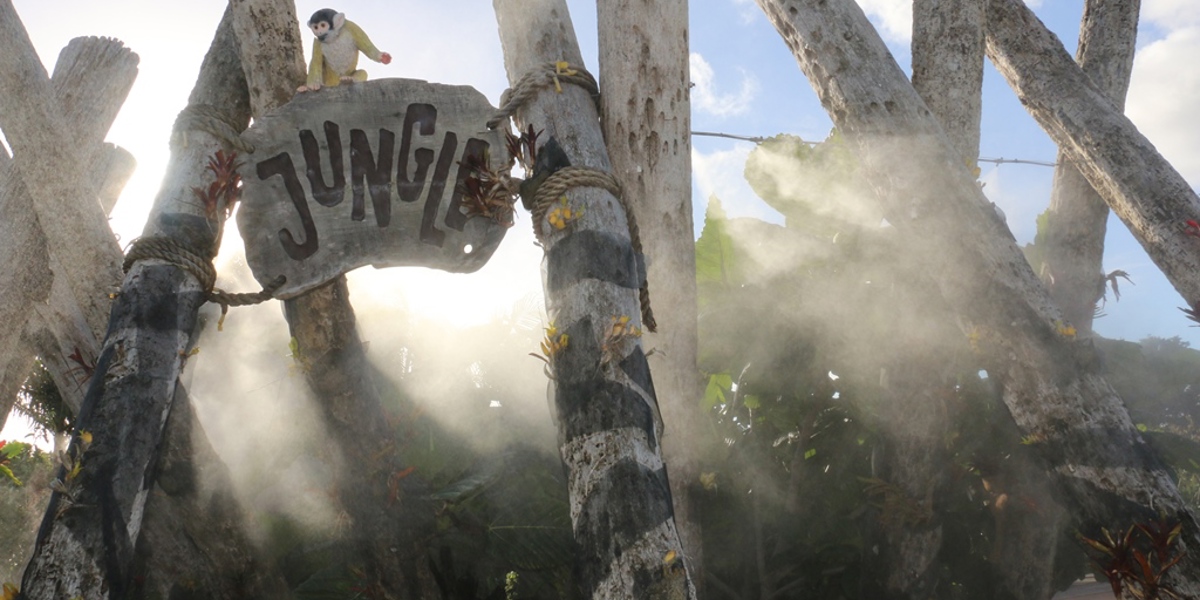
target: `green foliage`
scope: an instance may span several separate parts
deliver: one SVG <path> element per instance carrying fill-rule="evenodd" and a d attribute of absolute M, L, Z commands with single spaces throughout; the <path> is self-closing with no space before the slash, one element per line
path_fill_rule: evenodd
<path fill-rule="evenodd" d="M 1036 228 L 1034 241 L 1023 246 L 1022 250 L 1027 260 L 1033 269 L 1035 273 L 1041 273 L 1044 267 L 1045 261 L 1045 249 L 1048 243 L 1049 228 L 1051 227 L 1050 208 L 1038 215 L 1036 219 Z"/>
<path fill-rule="evenodd" d="M 696 252 L 697 284 L 702 287 L 710 286 L 729 287 L 740 283 L 742 276 L 739 266 L 735 261 L 735 256 L 730 235 L 726 229 L 726 217 L 719 200 L 716 196 L 710 196 L 705 224 L 700 237 L 696 243 Z"/>
<path fill-rule="evenodd" d="M 14 410 L 30 419 L 33 423 L 36 432 L 46 441 L 59 434 L 70 433 L 73 429 L 73 421 L 70 409 L 66 404 L 48 371 L 40 360 L 35 362 L 30 374 L 21 387 Z"/>
<path fill-rule="evenodd" d="M 0 582 L 20 581 L 21 575 L 50 494 L 49 483 L 53 476 L 54 468 L 50 455 L 28 444 L 10 441 L 0 446 L 0 462 L 4 462 L 5 476 L 0 476 L 0 531 Z"/>
<path fill-rule="evenodd" d="M 943 534 L 936 598 L 990 598 L 998 587 L 991 546 L 996 537 L 995 502 L 1012 502 L 1008 510 L 1036 512 L 1047 499 L 1009 496 L 997 476 L 1012 471 L 1013 456 L 1028 454 L 993 384 L 978 377 L 987 356 L 972 351 L 948 309 L 927 304 L 933 275 L 906 261 L 895 229 L 882 227 L 870 190 L 857 177 L 857 167 L 837 136 L 813 149 L 784 135 L 754 150 L 745 170 L 748 181 L 761 197 L 787 217 L 787 227 L 728 217 L 712 201 L 697 248 L 700 318 L 700 366 L 707 378 L 702 406 L 709 414 L 714 439 L 696 442 L 702 465 L 705 567 L 722 595 L 746 597 L 860 599 L 882 597 L 876 540 L 882 527 L 927 525 L 934 516 Z M 882 453 L 890 452 L 897 424 L 884 420 L 890 356 L 918 357 L 930 346 L 953 361 L 938 365 L 927 385 L 937 398 L 928 409 L 943 411 L 952 424 L 944 439 L 946 487 L 914 499 L 876 470 Z"/>

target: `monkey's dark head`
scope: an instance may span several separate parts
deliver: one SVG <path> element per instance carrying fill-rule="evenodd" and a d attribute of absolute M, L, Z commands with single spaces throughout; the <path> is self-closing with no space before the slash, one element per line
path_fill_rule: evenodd
<path fill-rule="evenodd" d="M 333 9 L 326 8 L 317 11 L 312 15 L 307 24 L 312 30 L 314 34 L 320 41 L 324 42 L 331 33 L 336 37 L 337 33 L 341 28 L 345 21 L 345 17 L 344 13 L 340 13 Z"/>

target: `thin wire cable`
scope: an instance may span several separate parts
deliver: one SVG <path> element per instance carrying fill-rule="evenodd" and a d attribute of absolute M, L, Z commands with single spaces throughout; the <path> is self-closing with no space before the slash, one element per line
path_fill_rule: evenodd
<path fill-rule="evenodd" d="M 1016 159 L 979 157 L 975 161 L 980 162 L 992 163 L 997 165 L 1006 164 L 1020 164 L 1050 167 L 1057 167 L 1058 163 L 1052 162 L 1022 159 Z M 770 138 L 755 136 L 745 136 L 718 132 L 692 131 L 692 136 L 715 137 L 724 138 L 751 142 L 757 144 L 761 144 Z M 796 138 L 802 143 L 814 146 L 823 142 L 817 142 Z"/>

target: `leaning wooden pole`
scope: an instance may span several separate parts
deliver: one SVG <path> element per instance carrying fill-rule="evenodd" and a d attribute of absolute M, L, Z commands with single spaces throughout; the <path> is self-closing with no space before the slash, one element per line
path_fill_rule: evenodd
<path fill-rule="evenodd" d="M 534 202 L 534 227 L 545 249 L 544 274 L 547 307 L 552 319 L 547 348 L 552 375 L 553 400 L 560 432 L 560 452 L 567 471 L 572 526 L 579 548 L 577 570 L 585 597 L 595 599 L 660 598 L 694 598 L 674 522 L 670 489 L 660 447 L 661 421 L 647 362 L 636 330 L 642 314 L 637 295 L 642 279 L 625 208 L 612 192 L 611 167 L 600 130 L 596 104 L 587 89 L 555 79 L 575 72 L 583 64 L 566 4 L 561 0 L 494 0 L 509 82 L 515 87 L 528 76 L 548 83 L 517 110 L 514 118 L 522 130 L 538 131 L 538 163 L 530 180 L 541 184 L 523 189 L 524 200 Z M 550 204 L 562 207 L 562 197 L 573 213 L 547 211 Z M 563 217 L 561 229 L 549 223 L 549 215 Z"/>
<path fill-rule="evenodd" d="M 1120 529 L 1164 516 L 1182 522 L 1181 546 L 1188 551 L 1167 581 L 1184 597 L 1200 597 L 1200 529 L 1183 502 L 1167 470 L 1138 433 L 1120 399 L 1097 372 L 1091 344 L 1072 335 L 1011 236 L 969 174 L 959 167 L 961 159 L 860 9 L 852 0 L 758 0 L 803 69 L 827 111 L 854 147 L 867 175 L 884 203 L 885 214 L 927 270 L 937 275 L 938 288 L 950 304 L 969 319 L 968 332 L 990 361 L 988 372 L 1000 385 L 1008 410 L 1056 478 L 1085 535 L 1098 536 L 1101 527 Z"/>
<path fill-rule="evenodd" d="M 207 188 L 213 177 L 207 164 L 216 152 L 233 153 L 239 133 L 249 122 L 248 92 L 226 13 L 187 106 L 176 123 L 168 172 L 143 237 L 169 240 L 176 258 L 145 257 L 132 261 L 113 307 L 108 333 L 79 420 L 79 430 L 68 451 L 79 471 L 62 470 L 24 578 L 22 596 L 31 600 L 71 598 L 124 598 L 131 589 L 136 544 L 141 533 L 146 502 L 154 486 L 154 474 L 174 396 L 180 388 L 179 377 L 191 349 L 197 311 L 206 300 L 211 281 L 203 268 L 216 252 L 226 208 L 222 202 L 208 210 L 196 197 L 193 188 Z M 177 265 L 179 253 L 186 253 L 196 264 L 186 270 Z"/>
<path fill-rule="evenodd" d="M 657 315 L 657 332 L 645 334 L 644 345 L 663 351 L 649 360 L 664 421 L 663 454 L 673 476 L 670 482 L 676 523 L 698 595 L 703 596 L 704 578 L 699 512 L 692 495 L 699 487 L 699 466 L 692 450 L 704 434 L 699 400 L 703 394 L 698 367 L 697 296 L 691 173 L 688 19 L 688 3 L 684 0 L 666 0 L 650 3 L 628 0 L 601 0 L 597 2 L 602 125 L 613 174 L 618 181 L 640 228 L 647 266 L 647 280 L 656 304 L 672 308 Z"/>
<path fill-rule="evenodd" d="M 1074 61 L 1062 44 L 1020 0 L 988 0 L 987 55 L 1015 91 L 1020 100 L 1065 155 L 1128 228 L 1193 311 L 1200 311 L 1200 238 L 1200 227 L 1190 227 L 1189 222 L 1200 223 L 1200 197 L 1118 108 L 1110 94 L 1100 88 Z"/>

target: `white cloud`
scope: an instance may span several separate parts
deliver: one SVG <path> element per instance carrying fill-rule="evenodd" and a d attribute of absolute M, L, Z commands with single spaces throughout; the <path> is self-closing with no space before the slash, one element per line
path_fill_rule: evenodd
<path fill-rule="evenodd" d="M 715 151 L 707 154 L 693 149 L 692 156 L 693 179 L 701 197 L 706 200 L 713 195 L 719 198 L 728 217 L 752 217 L 776 223 L 783 222 L 782 216 L 758 197 L 749 186 L 743 174 L 748 156 L 755 146 L 749 143 L 738 143 L 729 149 Z M 698 206 L 694 209 L 697 215 L 704 215 L 704 207 Z"/>
<path fill-rule="evenodd" d="M 859 5 L 880 31 L 881 37 L 890 42 L 911 42 L 912 22 L 912 0 L 857 0 Z"/>
<path fill-rule="evenodd" d="M 744 24 L 749 24 L 756 18 L 762 15 L 762 14 L 754 0 L 730 0 L 737 8 L 739 12 L 739 16 Z"/>
<path fill-rule="evenodd" d="M 1196 112 L 1195 98 L 1200 95 L 1200 72 L 1193 67 L 1200 62 L 1200 24 L 1180 28 L 1139 50 L 1135 60 L 1127 104 L 1127 114 L 1145 136 L 1152 141 L 1160 152 L 1194 186 L 1200 185 L 1200 117 Z M 1162 11 L 1184 7 L 1184 0 L 1160 0 L 1156 3 Z"/>
<path fill-rule="evenodd" d="M 702 112 L 718 117 L 727 117 L 743 114 L 747 112 L 759 89 L 758 81 L 750 74 L 743 72 L 741 86 L 737 94 L 722 94 L 717 89 L 714 70 L 701 54 L 693 52 L 690 56 L 690 79 L 694 87 L 691 91 L 691 99 L 693 107 Z"/>
<path fill-rule="evenodd" d="M 885 41 L 895 43 L 910 43 L 912 38 L 912 0 L 856 0 L 859 5 L 878 30 L 881 36 Z M 1032 8 L 1038 8 L 1043 4 L 1042 0 L 1026 0 L 1026 4 Z M 1156 0 L 1160 3 L 1172 3 L 1181 4 L 1195 0 Z"/>
<path fill-rule="evenodd" d="M 1141 12 L 1142 19 L 1168 29 L 1200 24 L 1200 13 L 1196 9 L 1195 0 L 1143 0 Z"/>

